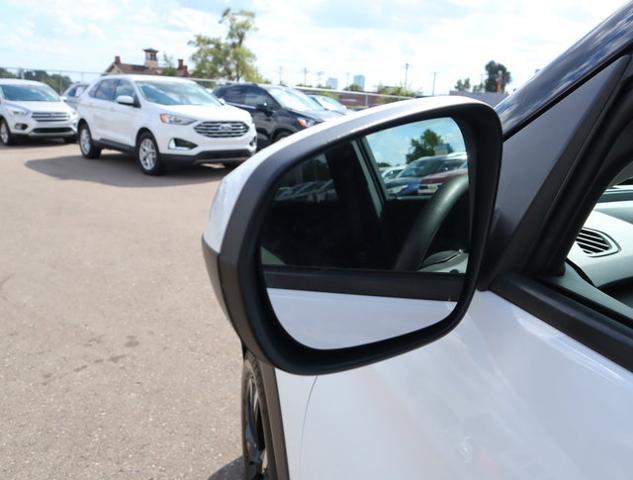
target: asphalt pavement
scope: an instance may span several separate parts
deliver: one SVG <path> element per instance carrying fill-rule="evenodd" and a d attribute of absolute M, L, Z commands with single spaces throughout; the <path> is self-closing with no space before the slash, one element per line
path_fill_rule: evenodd
<path fill-rule="evenodd" d="M 105 150 L 100 160 L 84 160 L 77 146 L 53 142 L 37 142 L 0 149 L 0 479 L 238 479 L 241 475 L 239 404 L 241 357 L 239 344 L 214 297 L 202 259 L 200 239 L 213 195 L 226 170 L 204 166 L 182 170 L 160 177 L 142 175 L 131 157 Z"/>

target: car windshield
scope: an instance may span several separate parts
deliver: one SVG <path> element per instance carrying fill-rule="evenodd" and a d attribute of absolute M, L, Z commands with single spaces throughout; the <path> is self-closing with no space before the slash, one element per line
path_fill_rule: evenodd
<path fill-rule="evenodd" d="M 60 98 L 56 92 L 46 85 L 40 85 L 33 84 L 29 85 L 1 85 L 0 90 L 4 99 L 11 101 L 38 102 L 55 102 L 60 101 Z"/>
<path fill-rule="evenodd" d="M 143 97 L 149 102 L 163 105 L 196 105 L 219 106 L 223 104 L 214 96 L 198 85 L 192 82 L 145 81 L 139 81 L 137 84 L 142 93 Z"/>
<path fill-rule="evenodd" d="M 294 89 L 273 87 L 268 89 L 268 91 L 279 104 L 286 108 L 299 111 L 304 111 L 323 110 L 323 107 L 315 101 L 300 91 Z"/>

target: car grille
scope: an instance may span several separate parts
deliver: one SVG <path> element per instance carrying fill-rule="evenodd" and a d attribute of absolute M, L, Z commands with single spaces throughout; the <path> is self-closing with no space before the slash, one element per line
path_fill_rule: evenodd
<path fill-rule="evenodd" d="M 585 228 L 582 228 L 578 235 L 577 234 L 576 242 L 583 252 L 589 256 L 595 257 L 609 255 L 619 251 L 618 245 L 611 239 L 603 233 L 598 231 Z"/>
<path fill-rule="evenodd" d="M 221 138 L 240 137 L 247 133 L 248 127 L 244 122 L 211 122 L 207 121 L 199 124 L 194 127 L 194 130 L 198 133 L 207 137 L 216 138 Z"/>
<path fill-rule="evenodd" d="M 68 113 L 64 112 L 35 112 L 31 115 L 33 119 L 39 122 L 61 122 L 69 120 L 70 117 Z"/>

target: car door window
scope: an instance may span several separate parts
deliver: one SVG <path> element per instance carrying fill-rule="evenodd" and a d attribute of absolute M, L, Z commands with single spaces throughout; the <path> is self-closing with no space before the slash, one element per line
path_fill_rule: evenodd
<path fill-rule="evenodd" d="M 116 85 L 114 97 L 115 99 L 120 96 L 129 96 L 136 99 L 136 94 L 133 86 L 130 82 L 123 80 L 119 80 Z"/>
<path fill-rule="evenodd" d="M 224 93 L 223 97 L 226 102 L 238 104 L 244 104 L 244 89 L 241 87 L 237 87 L 235 88 L 227 88 Z"/>
<path fill-rule="evenodd" d="M 416 229 L 423 228 L 419 222 L 425 208 L 444 183 L 458 181 L 467 185 L 467 163 L 463 137 L 456 123 L 448 118 L 416 123 L 394 128 L 335 147 L 320 155 L 306 160 L 290 171 L 282 178 L 276 191 L 272 208 L 267 218 L 262 241 L 262 259 L 264 264 L 312 267 L 393 270 L 445 269 L 450 272 L 464 272 L 468 248 L 468 195 L 464 195 L 453 205 L 423 257 L 404 264 L 398 260 L 410 243 L 416 241 Z M 382 180 L 378 170 L 380 166 L 410 165 L 420 160 L 433 162 L 433 173 L 452 171 L 441 167 L 444 163 L 457 164 L 464 170 L 458 175 L 436 180 L 436 189 L 428 189 L 421 183 L 425 176 L 421 175 L 406 181 L 412 197 L 402 196 Z M 435 131 L 444 141 L 420 147 L 421 138 L 430 130 Z M 458 160 L 445 159 L 449 155 L 460 156 Z"/>
<path fill-rule="evenodd" d="M 245 90 L 243 104 L 248 106 L 257 107 L 258 105 L 269 104 L 271 103 L 270 98 L 264 91 L 258 88 L 252 87 L 247 87 Z"/>
<path fill-rule="evenodd" d="M 97 85 L 94 97 L 101 100 L 110 101 L 114 101 L 116 88 L 117 80 L 113 79 L 108 79 L 102 81 Z"/>

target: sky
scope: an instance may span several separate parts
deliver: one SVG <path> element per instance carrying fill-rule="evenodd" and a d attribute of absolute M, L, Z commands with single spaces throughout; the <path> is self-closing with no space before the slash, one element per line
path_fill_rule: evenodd
<path fill-rule="evenodd" d="M 126 63 L 143 63 L 143 48 L 151 47 L 176 58 L 184 58 L 191 67 L 190 57 L 193 51 L 187 44 L 195 35 L 222 36 L 225 30 L 217 21 L 224 7 L 245 8 L 255 12 L 258 29 L 246 42 L 257 56 L 257 66 L 265 77 L 276 82 L 280 79 L 292 85 L 303 81 L 306 68 L 308 83 L 324 82 L 329 77 L 338 78 L 340 88 L 357 73 L 365 75 L 368 90 L 379 84 L 398 85 L 405 81 L 405 64 L 409 64 L 407 86 L 414 90 L 431 95 L 435 79 L 435 94 L 448 93 L 458 79 L 469 77 L 474 84 L 480 82 L 486 62 L 493 60 L 505 64 L 514 78 L 509 90 L 517 89 L 535 73 L 626 2 L 619 0 L 354 0 L 346 1 L 324 0 L 160 0 L 0 0 L 0 30 L 3 34 L 0 44 L 0 66 L 96 72 L 102 72 L 119 54 Z"/>

